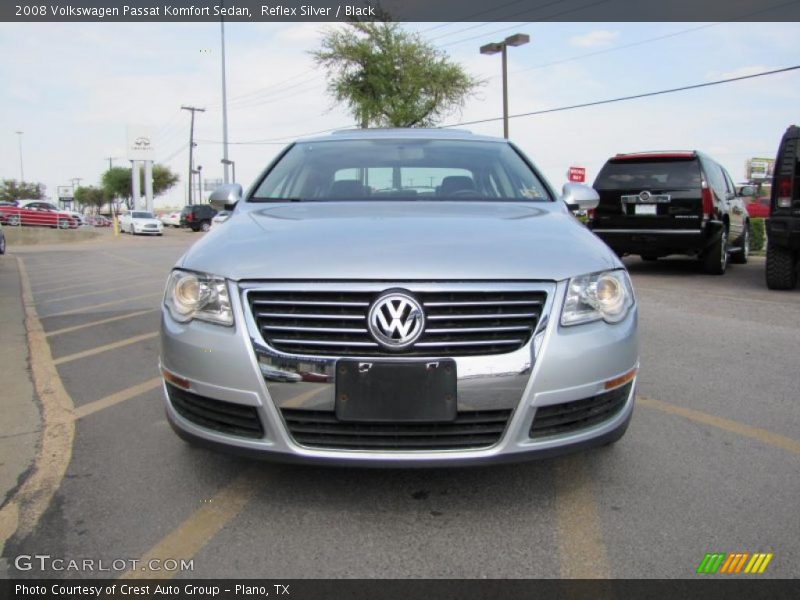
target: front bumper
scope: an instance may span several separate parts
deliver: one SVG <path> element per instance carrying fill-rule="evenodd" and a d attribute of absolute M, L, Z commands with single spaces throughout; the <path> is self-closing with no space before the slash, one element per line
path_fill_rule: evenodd
<path fill-rule="evenodd" d="M 459 449 L 392 450 L 336 449 L 299 444 L 287 426 L 286 411 L 332 409 L 334 380 L 320 376 L 335 359 L 321 360 L 315 376 L 300 382 L 295 372 L 301 368 L 281 357 L 279 375 L 264 367 L 263 342 L 252 327 L 252 319 L 235 284 L 229 285 L 236 325 L 228 328 L 197 321 L 180 325 L 162 310 L 162 369 L 187 383 L 191 392 L 202 399 L 213 399 L 234 407 L 248 407 L 257 417 L 264 430 L 254 438 L 216 430 L 189 419 L 170 400 L 165 383 L 166 411 L 171 426 L 185 439 L 242 454 L 283 461 L 376 466 L 430 466 L 491 463 L 549 456 L 613 442 L 625 432 L 632 414 L 636 389 L 636 378 L 627 384 L 614 412 L 604 420 L 559 434 L 531 437 L 531 429 L 539 409 L 595 398 L 607 392 L 605 383 L 638 367 L 637 324 L 636 307 L 622 322 L 612 325 L 600 322 L 565 328 L 558 323 L 567 282 L 548 284 L 548 299 L 534 335 L 526 346 L 515 352 L 487 357 L 457 357 L 459 412 L 508 410 L 509 416 L 497 441 L 486 447 Z"/>
<path fill-rule="evenodd" d="M 134 224 L 134 233 L 139 234 L 145 234 L 158 235 L 163 233 L 163 226 L 153 227 L 138 226 Z"/>

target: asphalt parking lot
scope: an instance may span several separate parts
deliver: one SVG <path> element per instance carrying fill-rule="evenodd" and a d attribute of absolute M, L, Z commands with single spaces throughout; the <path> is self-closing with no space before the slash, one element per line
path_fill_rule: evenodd
<path fill-rule="evenodd" d="M 514 465 L 459 469 L 403 470 L 356 470 L 276 465 L 227 456 L 188 446 L 173 434 L 164 417 L 158 375 L 158 310 L 164 282 L 173 263 L 200 234 L 171 230 L 162 238 L 103 237 L 100 241 L 72 246 L 13 248 L 0 261 L 0 275 L 11 277 L 19 264 L 30 351 L 30 369 L 43 420 L 38 429 L 13 434 L 39 434 L 41 441 L 21 484 L 11 491 L 0 514 L 0 544 L 6 537 L 0 574 L 13 577 L 41 577 L 41 569 L 19 570 L 14 561 L 20 555 L 47 555 L 69 559 L 193 559 L 193 571 L 145 573 L 173 577 L 446 577 L 467 578 L 614 577 L 647 578 L 692 577 L 706 552 L 767 552 L 775 554 L 762 577 L 799 577 L 800 565 L 800 405 L 798 387 L 800 292 L 770 292 L 765 288 L 762 257 L 731 267 L 724 277 L 703 276 L 694 261 L 677 259 L 649 263 L 627 258 L 640 307 L 641 371 L 638 403 L 629 433 L 616 445 L 568 457 Z M 48 577 L 90 577 L 109 573 L 44 570 Z M 142 576 L 142 572 L 119 569 L 110 575 Z M 16 314 L 3 303 L 0 307 L 4 321 Z"/>

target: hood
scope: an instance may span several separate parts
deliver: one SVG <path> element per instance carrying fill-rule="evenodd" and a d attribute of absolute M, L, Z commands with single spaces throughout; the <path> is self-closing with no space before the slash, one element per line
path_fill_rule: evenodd
<path fill-rule="evenodd" d="M 155 218 L 149 218 L 131 217 L 130 221 L 134 221 L 141 224 L 161 224 L 160 220 L 159 220 Z"/>
<path fill-rule="evenodd" d="M 213 230 L 184 255 L 180 266 L 237 280 L 252 279 L 480 280 L 518 279 L 561 280 L 572 276 L 622 266 L 613 252 L 593 234 L 555 203 L 530 204 L 490 202 L 315 202 L 284 204 L 255 204 L 238 207 L 224 227 Z"/>

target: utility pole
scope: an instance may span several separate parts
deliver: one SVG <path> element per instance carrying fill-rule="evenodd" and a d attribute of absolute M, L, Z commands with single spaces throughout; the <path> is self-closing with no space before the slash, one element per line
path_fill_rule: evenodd
<path fill-rule="evenodd" d="M 226 70 L 225 37 L 224 18 L 221 16 L 220 24 L 221 26 L 221 52 L 222 74 L 222 106 L 223 128 L 223 158 L 222 162 L 224 166 L 224 184 L 230 183 L 229 176 L 228 133 L 227 112 Z"/>
<path fill-rule="evenodd" d="M 113 160 L 114 160 L 119 157 L 106 157 L 106 161 L 107 159 L 109 162 L 109 169 L 110 171 L 113 167 Z"/>
<path fill-rule="evenodd" d="M 193 149 L 194 145 L 193 136 L 195 112 L 205 112 L 205 109 L 191 106 L 181 106 L 182 110 L 190 111 L 191 115 L 190 128 L 189 161 L 189 175 L 187 183 L 188 187 L 188 204 L 192 204 L 193 156 Z"/>

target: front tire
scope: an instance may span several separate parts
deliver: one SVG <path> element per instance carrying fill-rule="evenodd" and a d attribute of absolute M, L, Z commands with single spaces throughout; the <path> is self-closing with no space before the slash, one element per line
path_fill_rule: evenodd
<path fill-rule="evenodd" d="M 19 226 L 21 221 L 20 216 L 18 215 L 12 215 L 8 217 L 8 221 L 7 222 L 9 226 Z"/>
<path fill-rule="evenodd" d="M 64 230 L 69 229 L 70 225 L 68 221 L 63 219 L 58 221 L 58 228 Z"/>
<path fill-rule="evenodd" d="M 4 255 L 6 250 L 6 243 L 4 235 L 3 237 L 0 237 L 0 255 Z"/>
<path fill-rule="evenodd" d="M 200 228 L 204 233 L 209 231 L 211 227 L 210 223 L 207 221 L 203 221 L 201 224 Z"/>
<path fill-rule="evenodd" d="M 723 275 L 726 271 L 728 260 L 728 253 L 727 249 L 728 235 L 727 228 L 723 228 L 718 239 L 711 248 L 703 254 L 702 259 L 703 269 L 705 273 L 713 275 Z"/>
<path fill-rule="evenodd" d="M 744 230 L 741 245 L 741 250 L 738 251 L 731 254 L 730 259 L 732 263 L 739 264 L 745 264 L 748 262 L 750 251 L 750 225 L 747 223 Z"/>
<path fill-rule="evenodd" d="M 767 288 L 775 290 L 791 290 L 795 288 L 797 283 L 797 257 L 794 251 L 787 248 L 781 247 L 768 243 L 766 258 L 766 270 L 765 268 Z"/>

